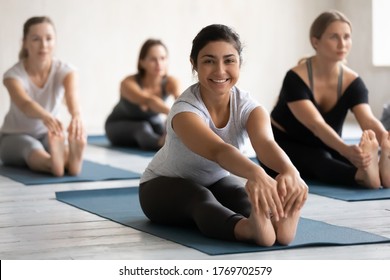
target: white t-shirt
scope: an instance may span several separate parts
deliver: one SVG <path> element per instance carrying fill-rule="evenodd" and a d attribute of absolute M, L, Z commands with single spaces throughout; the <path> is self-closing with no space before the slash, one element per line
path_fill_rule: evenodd
<path fill-rule="evenodd" d="M 226 126 L 222 128 L 216 128 L 205 105 L 202 100 L 199 89 L 199 84 L 195 84 L 190 87 L 176 100 L 169 113 L 167 119 L 167 135 L 165 144 L 157 153 L 146 169 L 141 178 L 140 183 L 145 182 L 160 176 L 185 178 L 205 186 L 208 186 L 229 175 L 229 172 L 222 168 L 218 164 L 203 157 L 193 152 L 186 147 L 175 133 L 172 127 L 172 120 L 175 115 L 182 112 L 192 112 L 196 114 L 218 135 L 226 142 L 236 147 L 241 150 L 243 149 L 247 138 L 246 125 L 247 121 L 252 110 L 260 105 L 252 99 L 248 93 L 240 90 L 236 87 L 233 87 L 230 94 L 230 117 Z"/>
<path fill-rule="evenodd" d="M 30 79 L 21 60 L 3 74 L 3 79 L 15 79 L 19 81 L 29 96 L 54 116 L 58 113 L 63 99 L 65 90 L 63 84 L 64 78 L 71 72 L 75 71 L 75 68 L 56 59 L 53 59 L 52 66 L 46 84 L 41 88 L 37 87 Z M 2 133 L 19 133 L 28 134 L 34 137 L 41 135 L 47 132 L 47 129 L 41 120 L 28 117 L 13 103 L 11 102 L 9 110 L 5 117 L 1 130 Z"/>

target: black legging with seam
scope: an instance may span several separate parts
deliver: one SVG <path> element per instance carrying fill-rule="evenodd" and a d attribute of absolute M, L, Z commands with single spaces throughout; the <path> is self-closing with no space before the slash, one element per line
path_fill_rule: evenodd
<path fill-rule="evenodd" d="M 287 134 L 276 127 L 272 126 L 274 137 L 279 146 L 284 150 L 300 173 L 302 178 L 305 179 L 317 180 L 325 183 L 345 185 L 356 185 L 355 175 L 358 169 L 349 161 L 334 150 L 325 146 L 313 146 L 295 141 L 289 138 Z M 277 174 L 262 164 L 261 165 L 272 177 Z"/>
<path fill-rule="evenodd" d="M 158 115 L 147 118 L 148 119 L 143 120 L 134 120 L 128 119 L 118 120 L 111 116 L 109 116 L 106 122 L 105 127 L 106 134 L 112 145 L 119 146 L 131 146 L 138 147 L 145 150 L 157 150 L 160 148 L 159 143 L 160 139 L 165 132 L 165 125 Z"/>
<path fill-rule="evenodd" d="M 237 222 L 244 217 L 249 217 L 251 209 L 251 205 L 242 182 L 239 179 L 232 176 L 228 176 L 211 185 L 206 187 L 189 180 L 181 178 L 163 177 L 158 177 L 149 181 L 140 184 L 139 196 L 141 207 L 145 214 L 151 221 L 162 224 L 173 225 L 186 225 L 195 224 L 204 235 L 215 238 L 227 240 L 235 240 L 234 232 L 234 228 Z"/>

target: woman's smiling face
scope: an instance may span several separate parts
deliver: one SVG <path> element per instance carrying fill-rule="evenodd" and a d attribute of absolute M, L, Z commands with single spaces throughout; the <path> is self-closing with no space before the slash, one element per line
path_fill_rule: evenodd
<path fill-rule="evenodd" d="M 224 94 L 229 93 L 230 89 L 237 83 L 239 77 L 240 67 L 240 60 L 239 55 L 235 47 L 231 43 L 223 41 L 212 41 L 200 50 L 198 56 L 195 70 L 197 70 L 199 82 L 201 86 L 203 94 L 209 93 L 212 94 Z"/>

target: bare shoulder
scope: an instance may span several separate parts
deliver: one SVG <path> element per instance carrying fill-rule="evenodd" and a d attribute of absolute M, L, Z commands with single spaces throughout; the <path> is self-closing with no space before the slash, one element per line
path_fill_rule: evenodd
<path fill-rule="evenodd" d="M 346 86 L 349 86 L 355 79 L 359 77 L 358 73 L 353 70 L 344 64 L 342 65 L 343 69 L 343 73 L 344 83 Z"/>
<path fill-rule="evenodd" d="M 136 82 L 136 78 L 135 75 L 129 75 L 127 76 L 123 79 L 121 83 L 123 84 L 126 83 L 132 83 Z"/>
<path fill-rule="evenodd" d="M 125 97 L 133 96 L 133 94 L 138 93 L 141 91 L 141 88 L 137 82 L 136 77 L 135 75 L 132 75 L 125 77 L 122 81 L 120 85 L 120 94 L 121 96 L 127 98 Z"/>
<path fill-rule="evenodd" d="M 305 62 L 301 63 L 290 69 L 297 74 L 302 78 L 303 76 L 307 74 L 307 67 Z"/>
<path fill-rule="evenodd" d="M 126 76 L 121 82 L 121 86 L 122 90 L 124 88 L 131 88 L 138 85 L 137 81 L 136 80 L 136 76 L 134 75 L 128 75 L 130 76 Z"/>
<path fill-rule="evenodd" d="M 177 97 L 180 93 L 180 84 L 178 79 L 172 76 L 167 76 L 167 81 L 166 88 L 169 93 L 172 94 Z"/>
<path fill-rule="evenodd" d="M 174 87 L 178 86 L 179 82 L 177 78 L 173 76 L 167 76 L 167 86 L 174 86 Z"/>

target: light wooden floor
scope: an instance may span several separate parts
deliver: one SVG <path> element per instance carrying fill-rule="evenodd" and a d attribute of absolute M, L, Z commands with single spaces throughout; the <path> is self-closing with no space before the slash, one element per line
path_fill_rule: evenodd
<path fill-rule="evenodd" d="M 183 246 L 115 223 L 57 201 L 54 196 L 56 191 L 136 186 L 139 180 L 113 181 L 34 186 L 25 186 L 21 184 L 0 176 L 0 256 L 1 260 L 20 259 L 86 259 L 93 260 L 100 259 L 105 260 L 138 259 L 142 260 L 159 259 L 237 259 L 241 260 L 252 259 L 282 260 L 291 259 L 299 260 L 314 259 L 318 260 L 353 259 L 390 259 L 390 244 L 347 246 L 315 247 L 256 253 L 225 255 L 213 257 Z M 362 202 L 345 202 L 314 195 L 310 195 L 302 214 L 303 217 L 315 219 L 342 226 L 346 226 L 382 235 L 390 238 L 390 200 L 386 200 Z M 132 166 L 132 170 L 142 172 L 149 159 L 132 156 L 88 145 L 85 158 L 123 168 L 127 166 Z"/>

